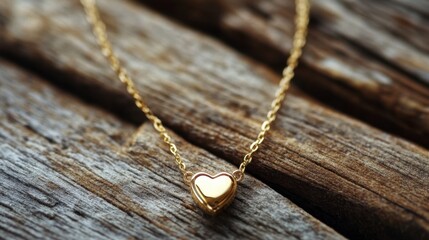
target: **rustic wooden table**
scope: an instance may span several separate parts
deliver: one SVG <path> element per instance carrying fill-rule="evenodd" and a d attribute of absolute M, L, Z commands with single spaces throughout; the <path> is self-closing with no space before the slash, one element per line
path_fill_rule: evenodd
<path fill-rule="evenodd" d="M 310 31 L 307 45 L 292 88 L 269 135 L 250 166 L 233 205 L 217 217 L 206 217 L 194 204 L 166 148 L 150 125 L 137 110 L 101 55 L 78 0 L 1 0 L 0 5 L 0 239 L 139 239 L 162 238 L 205 239 L 429 239 L 429 67 L 429 2 L 422 0 L 365 0 L 359 1 L 313 0 Z M 143 1 L 99 0 L 98 3 L 114 46 L 147 102 L 172 132 L 191 170 L 230 171 L 238 165 L 264 118 L 291 45 L 294 11 L 293 0 L 147 0 Z"/>

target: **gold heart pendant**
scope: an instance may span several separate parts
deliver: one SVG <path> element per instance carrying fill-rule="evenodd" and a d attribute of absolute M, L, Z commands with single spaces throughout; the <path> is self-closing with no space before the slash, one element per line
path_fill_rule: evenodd
<path fill-rule="evenodd" d="M 191 187 L 191 193 L 194 200 L 202 210 L 211 215 L 214 215 L 227 206 L 231 203 L 235 195 L 237 186 L 237 181 L 230 173 L 224 172 L 219 173 L 214 176 L 208 174 L 203 172 L 200 172 L 193 175 L 190 183 Z"/>

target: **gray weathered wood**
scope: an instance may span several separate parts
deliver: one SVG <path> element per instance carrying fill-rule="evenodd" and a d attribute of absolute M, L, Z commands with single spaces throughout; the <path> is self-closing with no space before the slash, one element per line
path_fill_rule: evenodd
<path fill-rule="evenodd" d="M 11 65 L 0 61 L 0 239 L 147 239 L 151 238 L 214 239 L 224 238 L 245 239 L 344 239 L 340 235 L 309 215 L 285 198 L 251 176 L 242 184 L 234 204 L 218 217 L 204 216 L 194 203 L 170 155 L 150 125 L 145 124 L 138 129 L 78 100 Z M 175 136 L 189 163 L 211 172 L 222 170 L 232 171 L 234 167 L 209 153 L 190 144 Z"/>
<path fill-rule="evenodd" d="M 312 2 L 312 22 L 305 52 L 297 76 L 299 80 L 294 82 L 313 95 L 339 109 L 380 128 L 408 138 L 429 148 L 429 50 L 427 36 L 429 37 L 428 16 L 419 12 L 427 6 L 426 0 L 400 1 L 380 1 L 366 0 L 358 1 L 326 0 L 320 1 L 316 0 Z M 172 2 L 168 0 L 142 0 L 142 2 L 206 31 L 212 32 L 228 42 L 276 69 L 283 68 L 284 60 L 289 52 L 293 32 L 294 0 L 217 0 L 213 1 L 181 0 Z"/>
<path fill-rule="evenodd" d="M 311 209 L 317 209 L 318 214 L 331 224 L 345 232 L 373 238 L 422 238 L 429 236 L 429 210 L 427 204 L 429 197 L 428 164 L 429 153 L 425 150 L 328 109 L 297 94 L 290 94 L 273 128 L 249 169 L 251 173 L 280 190 L 294 196 Z M 255 137 L 276 87 L 271 83 L 277 76 L 259 65 L 243 57 L 224 45 L 170 22 L 138 5 L 124 1 L 100 1 L 103 16 L 107 23 L 114 45 L 136 82 L 147 102 L 166 124 L 190 142 L 208 150 L 231 162 L 238 164 L 251 141 Z M 3 37 L 0 41 L 3 50 L 13 57 L 26 60 L 56 83 L 72 88 L 75 92 L 106 107 L 120 109 L 122 118 L 137 120 L 142 118 L 98 51 L 78 3 L 71 1 L 23 1 L 14 1 L 0 7 L 3 17 Z"/>

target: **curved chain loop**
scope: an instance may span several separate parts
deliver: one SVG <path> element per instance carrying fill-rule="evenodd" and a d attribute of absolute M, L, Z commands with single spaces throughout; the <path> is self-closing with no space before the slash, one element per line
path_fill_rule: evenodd
<path fill-rule="evenodd" d="M 161 121 L 150 109 L 144 102 L 140 94 L 136 88 L 133 81 L 129 76 L 127 72 L 114 52 L 106 32 L 106 26 L 102 21 L 94 0 L 80 0 L 83 6 L 89 22 L 92 26 L 92 29 L 103 54 L 120 81 L 125 85 L 127 92 L 131 95 L 134 100 L 135 104 L 145 115 L 152 123 L 155 129 L 160 135 L 162 139 L 169 147 L 170 152 L 173 154 L 176 163 L 184 176 L 185 182 L 190 179 L 192 173 L 186 170 L 186 166 L 182 159 L 176 146 L 172 141 L 171 137 L 167 132 Z M 250 146 L 250 151 L 244 157 L 239 169 L 233 172 L 233 176 L 239 181 L 244 177 L 244 173 L 247 165 L 251 163 L 254 154 L 259 148 L 265 138 L 266 133 L 270 130 L 271 125 L 275 119 L 285 97 L 291 81 L 294 76 L 294 71 L 298 64 L 298 60 L 302 53 L 302 49 L 305 45 L 309 18 L 309 13 L 310 5 L 309 0 L 295 0 L 296 8 L 296 14 L 295 21 L 296 29 L 294 34 L 292 47 L 289 58 L 287 60 L 287 65 L 283 71 L 283 75 L 274 99 L 271 104 L 271 107 L 267 114 L 266 119 L 261 125 L 261 129 L 256 139 Z"/>

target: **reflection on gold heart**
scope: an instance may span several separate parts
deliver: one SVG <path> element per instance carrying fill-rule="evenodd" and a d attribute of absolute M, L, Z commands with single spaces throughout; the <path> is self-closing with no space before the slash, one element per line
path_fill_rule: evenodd
<path fill-rule="evenodd" d="M 213 215 L 220 211 L 223 208 L 230 204 L 234 197 L 236 192 L 237 183 L 234 177 L 230 174 L 226 172 L 222 172 L 214 176 L 208 174 L 203 172 L 198 173 L 194 174 L 191 180 L 191 192 L 194 200 L 198 205 L 202 209 L 207 213 Z"/>

